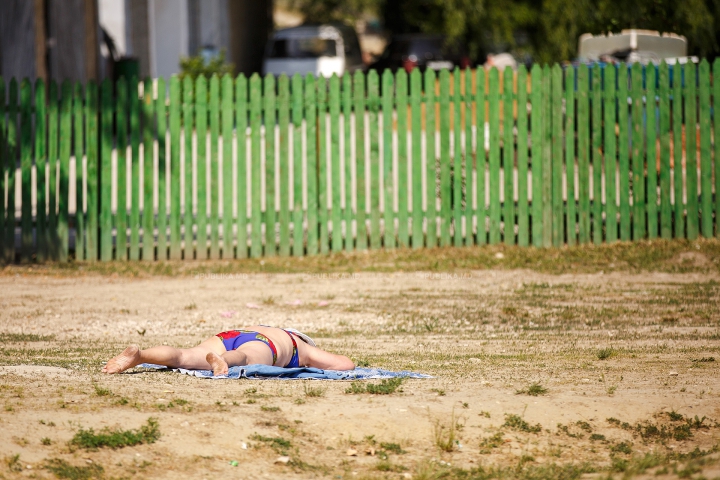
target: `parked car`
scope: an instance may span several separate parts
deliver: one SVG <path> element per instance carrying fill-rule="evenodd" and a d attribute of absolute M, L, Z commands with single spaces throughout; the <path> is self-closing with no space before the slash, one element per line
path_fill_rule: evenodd
<path fill-rule="evenodd" d="M 387 69 L 395 70 L 403 68 L 409 73 L 415 68 L 436 70 L 447 69 L 452 69 L 457 66 L 463 68 L 470 66 L 470 58 L 459 49 L 448 46 L 445 37 L 441 35 L 419 34 L 395 35 L 377 61 L 368 68 L 380 71 Z"/>
<path fill-rule="evenodd" d="M 612 63 L 640 63 L 644 65 L 651 63 L 658 65 L 664 60 L 669 64 L 693 62 L 698 63 L 697 57 L 688 57 L 687 51 L 688 47 L 687 40 L 684 36 L 666 32 L 661 35 L 658 31 L 630 29 L 623 29 L 619 34 L 595 35 L 587 33 L 580 36 L 578 44 L 578 63 L 592 64 L 597 62 Z"/>
<path fill-rule="evenodd" d="M 305 25 L 276 31 L 267 46 L 263 68 L 264 72 L 279 75 L 284 73 L 291 76 L 297 73 L 304 75 L 308 73 L 318 76 L 329 77 L 333 74 L 342 75 L 346 72 L 351 73 L 357 70 L 364 70 L 365 66 L 362 59 L 362 54 L 356 31 L 351 27 L 340 24 L 328 24 L 324 25 Z"/>

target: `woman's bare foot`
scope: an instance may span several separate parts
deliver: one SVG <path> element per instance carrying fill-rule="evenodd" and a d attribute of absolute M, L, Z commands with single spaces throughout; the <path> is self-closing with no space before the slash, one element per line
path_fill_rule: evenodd
<path fill-rule="evenodd" d="M 102 369 L 103 373 L 113 374 L 120 373 L 139 364 L 140 362 L 140 351 L 138 345 L 131 345 L 124 350 L 121 354 L 111 359 L 107 363 Z"/>
<path fill-rule="evenodd" d="M 213 371 L 214 376 L 227 375 L 229 370 L 227 362 L 220 356 L 213 352 L 211 352 L 206 355 L 206 360 L 210 365 Z"/>

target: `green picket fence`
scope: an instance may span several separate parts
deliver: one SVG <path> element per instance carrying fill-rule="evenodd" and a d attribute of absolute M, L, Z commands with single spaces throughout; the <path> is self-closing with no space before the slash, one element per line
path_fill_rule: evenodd
<path fill-rule="evenodd" d="M 129 260 L 204 259 L 302 255 L 355 250 L 498 244 L 542 247 L 660 238 L 720 237 L 717 219 L 720 205 L 720 149 L 720 122 L 713 122 L 720 98 L 720 62 L 696 65 L 562 68 L 534 66 L 531 71 L 489 70 L 363 73 L 330 78 L 266 76 L 155 80 L 80 85 L 0 80 L 0 257 L 5 261 Z"/>

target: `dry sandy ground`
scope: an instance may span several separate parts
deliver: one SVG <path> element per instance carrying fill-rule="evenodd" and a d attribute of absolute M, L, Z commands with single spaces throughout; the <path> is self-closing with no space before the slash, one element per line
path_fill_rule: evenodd
<path fill-rule="evenodd" d="M 408 273 L 384 274 L 273 275 L 247 274 L 135 279 L 101 276 L 46 277 L 18 275 L 0 277 L 0 447 L 0 478 L 54 478 L 46 466 L 51 459 L 61 459 L 86 478 L 100 466 L 107 478 L 461 478 L 480 466 L 504 468 L 506 476 L 549 478 L 559 475 L 554 466 L 598 471 L 583 476 L 622 476 L 622 461 L 629 470 L 650 452 L 660 460 L 643 475 L 667 479 L 686 474 L 720 477 L 718 454 L 704 455 L 691 466 L 679 453 L 710 450 L 720 442 L 720 315 L 718 274 L 632 274 L 550 275 L 526 271 L 489 271 L 448 274 Z M 349 394 L 350 382 L 206 380 L 171 373 L 139 371 L 109 377 L 100 373 L 103 361 L 129 344 L 190 346 L 211 335 L 230 328 L 258 324 L 296 327 L 315 337 L 321 347 L 347 355 L 364 365 L 429 373 L 435 378 L 405 381 L 400 390 L 390 395 Z M 67 444 L 80 429 L 139 429 L 151 416 L 158 420 L 161 436 L 156 443 L 116 449 L 84 450 Z M 535 382 L 548 391 L 540 396 L 517 394 Z M 687 424 L 689 435 L 662 434 Z M 291 458 L 286 464 L 276 460 L 283 454 Z M 527 431 L 540 423 L 541 432 Z"/>

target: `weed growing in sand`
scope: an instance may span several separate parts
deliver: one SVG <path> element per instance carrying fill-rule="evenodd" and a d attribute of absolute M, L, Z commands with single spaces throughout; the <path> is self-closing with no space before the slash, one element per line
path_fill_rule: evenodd
<path fill-rule="evenodd" d="M 197 306 L 195 302 L 192 302 L 184 307 L 185 310 L 196 310 L 197 308 Z"/>
<path fill-rule="evenodd" d="M 0 343 L 13 343 L 34 342 L 38 342 L 51 341 L 55 339 L 55 335 L 43 335 L 23 333 L 0 333 Z"/>
<path fill-rule="evenodd" d="M 263 305 L 268 305 L 268 306 L 276 304 L 277 300 L 274 296 L 266 296 L 268 297 L 264 297 L 261 301 Z"/>
<path fill-rule="evenodd" d="M 596 352 L 596 355 L 599 360 L 605 360 L 610 358 L 615 355 L 615 352 L 613 348 L 603 348 Z"/>
<path fill-rule="evenodd" d="M 41 440 L 41 444 L 47 446 L 51 445 L 52 443 L 51 439 L 48 437 L 43 437 Z"/>
<path fill-rule="evenodd" d="M 288 450 L 292 447 L 292 442 L 281 437 L 268 437 L 261 435 L 257 434 L 253 434 L 249 439 L 261 442 L 266 444 L 275 450 L 278 454 L 283 455 L 287 455 Z"/>
<path fill-rule="evenodd" d="M 306 382 L 304 385 L 304 392 L 306 397 L 320 397 L 324 396 L 327 390 L 327 388 L 317 387 L 310 387 Z"/>
<path fill-rule="evenodd" d="M 450 452 L 454 450 L 459 442 L 457 435 L 459 429 L 454 409 L 453 410 L 449 422 L 445 423 L 439 419 L 435 419 L 433 427 L 433 433 L 435 444 L 441 451 Z"/>
<path fill-rule="evenodd" d="M 20 462 L 20 454 L 16 454 L 14 455 L 5 457 L 4 461 L 10 471 L 15 472 L 22 472 L 22 466 Z"/>
<path fill-rule="evenodd" d="M 500 447 L 504 442 L 504 440 L 502 432 L 499 432 L 494 435 L 486 438 L 483 438 L 480 443 L 480 454 L 488 454 L 492 452 L 492 449 Z"/>
<path fill-rule="evenodd" d="M 401 386 L 405 379 L 403 378 L 392 378 L 390 379 L 384 379 L 378 384 L 366 384 L 361 381 L 352 382 L 350 387 L 345 390 L 345 393 L 350 394 L 360 394 L 364 393 L 375 394 L 391 394 L 396 392 L 402 392 Z"/>
<path fill-rule="evenodd" d="M 516 414 L 505 414 L 505 422 L 501 427 L 507 427 L 517 431 L 532 433 L 539 433 L 542 431 L 542 427 L 539 423 L 535 425 L 531 425 L 523 419 L 523 418 Z"/>
<path fill-rule="evenodd" d="M 609 447 L 611 452 L 616 453 L 631 454 L 632 452 L 632 444 L 628 442 L 620 442 Z"/>
<path fill-rule="evenodd" d="M 381 441 L 380 446 L 385 452 L 395 453 L 393 454 L 402 454 L 406 453 L 406 451 L 402 449 L 400 445 L 396 443 L 382 442 Z"/>
<path fill-rule="evenodd" d="M 112 392 L 108 389 L 100 386 L 96 384 L 94 384 L 95 395 L 100 397 L 107 396 L 111 396 Z"/>
<path fill-rule="evenodd" d="M 276 412 L 280 411 L 280 407 L 274 406 L 267 406 L 263 405 L 262 407 L 261 405 L 261 410 L 265 412 Z"/>
<path fill-rule="evenodd" d="M 160 435 L 158 422 L 155 418 L 151 417 L 147 419 L 147 424 L 142 426 L 137 430 L 126 430 L 105 428 L 96 434 L 92 428 L 86 430 L 81 428 L 69 442 L 70 446 L 93 450 L 103 447 L 108 447 L 114 449 L 143 444 L 153 443 L 159 439 Z"/>
<path fill-rule="evenodd" d="M 516 391 L 516 395 L 524 394 L 532 396 L 537 396 L 547 394 L 549 390 L 538 383 L 533 383 L 525 389 Z"/>
<path fill-rule="evenodd" d="M 57 478 L 72 480 L 86 480 L 103 478 L 104 474 L 104 470 L 102 466 L 94 463 L 84 467 L 74 466 L 64 460 L 56 458 L 47 460 L 44 466 L 47 470 L 51 471 Z"/>

